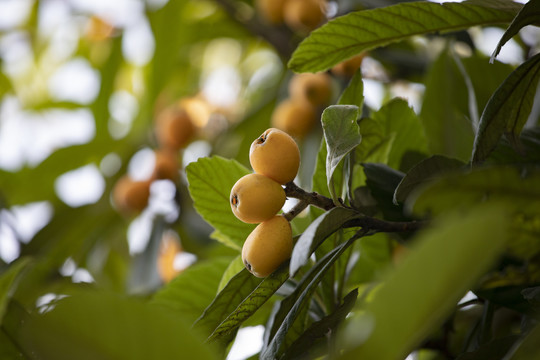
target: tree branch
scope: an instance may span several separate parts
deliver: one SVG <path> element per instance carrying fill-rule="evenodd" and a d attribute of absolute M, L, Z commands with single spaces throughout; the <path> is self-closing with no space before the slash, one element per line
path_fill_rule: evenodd
<path fill-rule="evenodd" d="M 284 26 L 268 26 L 263 23 L 255 16 L 247 17 L 231 0 L 215 0 L 216 3 L 220 5 L 230 18 L 248 30 L 252 34 L 261 37 L 274 47 L 281 57 L 288 60 L 292 54 L 297 45 L 294 42 L 295 35 L 291 30 Z"/>
<path fill-rule="evenodd" d="M 360 227 L 366 230 L 371 230 L 377 232 L 408 232 L 415 231 L 426 226 L 428 222 L 424 221 L 394 222 L 367 216 L 363 216 L 349 221 L 344 224 L 344 227 Z M 285 184 L 285 192 L 287 197 L 299 199 L 301 201 L 295 206 L 301 207 L 300 212 L 309 205 L 315 206 L 326 210 L 330 210 L 336 206 L 331 199 L 315 192 L 307 192 L 292 182 Z M 286 215 L 291 221 L 297 214 Z"/>

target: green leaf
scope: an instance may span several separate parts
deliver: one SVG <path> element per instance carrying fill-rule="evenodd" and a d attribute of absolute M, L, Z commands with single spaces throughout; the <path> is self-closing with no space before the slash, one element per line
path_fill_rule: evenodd
<path fill-rule="evenodd" d="M 218 288 L 217 292 L 219 293 L 234 276 L 241 271 L 245 266 L 242 260 L 242 256 L 238 255 L 227 267 L 224 272 L 221 278 Z"/>
<path fill-rule="evenodd" d="M 445 32 L 462 30 L 474 26 L 492 25 L 511 22 L 518 9 L 499 9 L 465 3 L 453 3 L 437 4 L 429 2 L 412 2 L 368 10 L 353 12 L 330 21 L 314 31 L 299 46 L 293 54 L 288 64 L 289 68 L 297 72 L 312 72 L 323 71 L 344 60 L 364 51 L 383 46 L 406 39 L 412 36 L 437 32 Z"/>
<path fill-rule="evenodd" d="M 519 342 L 519 345 L 513 347 L 509 353 L 505 356 L 504 360 L 523 360 L 536 359 L 540 357 L 540 350 L 538 344 L 540 341 L 540 326 L 536 325 L 526 336 L 523 340 Z"/>
<path fill-rule="evenodd" d="M 393 203 L 393 196 L 398 185 L 402 180 L 404 178 L 405 174 L 386 165 L 373 163 L 365 163 L 363 165 L 366 178 L 366 184 L 369 188 L 373 197 L 377 200 L 379 210 L 383 213 L 385 219 L 397 221 L 406 220 L 403 215 L 403 210 L 400 204 L 397 205 Z"/>
<path fill-rule="evenodd" d="M 363 106 L 364 101 L 364 97 L 363 92 L 364 90 L 361 71 L 357 71 L 351 79 L 349 83 L 345 89 L 342 93 L 338 101 L 338 105 L 355 105 L 361 110 Z"/>
<path fill-rule="evenodd" d="M 465 353 L 456 358 L 456 360 L 500 360 L 505 359 L 505 355 L 515 344 L 519 337 L 515 335 L 507 336 L 508 337 L 498 338 L 485 344 L 481 344 L 475 351 Z"/>
<path fill-rule="evenodd" d="M 116 294 L 94 291 L 82 291 L 52 303 L 51 310 L 43 314 L 35 313 L 22 323 L 16 333 L 16 340 L 19 346 L 37 358 L 48 359 L 120 359 L 178 359 L 182 358 L 199 359 L 215 359 L 214 354 L 202 342 L 178 314 L 172 313 L 161 307 Z"/>
<path fill-rule="evenodd" d="M 294 247 L 290 263 L 290 273 L 293 277 L 301 267 L 307 264 L 311 255 L 315 250 L 325 239 L 338 230 L 348 221 L 363 216 L 356 211 L 349 209 L 340 207 L 336 207 L 326 212 L 313 221 L 300 237 Z"/>
<path fill-rule="evenodd" d="M 250 294 L 240 302 L 236 308 L 219 324 L 208 338 L 208 341 L 216 341 L 231 334 L 235 330 L 246 320 L 254 314 L 283 284 L 289 277 L 288 268 L 288 264 L 284 264 L 268 277 L 264 278 Z"/>
<path fill-rule="evenodd" d="M 394 193 L 394 204 L 404 202 L 408 195 L 416 188 L 422 185 L 433 181 L 450 172 L 464 167 L 466 164 L 458 160 L 439 155 L 435 155 L 422 161 L 412 168 L 405 176 L 398 185 Z"/>
<path fill-rule="evenodd" d="M 372 115 L 372 119 L 382 125 L 383 133 L 387 136 L 391 136 L 393 140 L 388 156 L 387 165 L 395 169 L 401 169 L 402 158 L 407 151 L 412 151 L 420 153 L 427 153 L 427 145 L 421 121 L 413 110 L 408 104 L 406 100 L 399 98 L 394 98 L 383 106 L 376 112 Z"/>
<path fill-rule="evenodd" d="M 344 297 L 343 302 L 335 311 L 314 323 L 291 345 L 284 355 L 283 359 L 296 359 L 314 350 L 313 346 L 318 339 L 326 338 L 328 331 L 335 331 L 337 328 L 350 312 L 355 304 L 358 294 L 358 289 L 354 289 Z"/>
<path fill-rule="evenodd" d="M 206 221 L 218 231 L 219 236 L 214 235 L 217 240 L 222 240 L 224 236 L 230 241 L 221 241 L 226 245 L 235 244 L 234 248 L 240 250 L 247 237 L 255 227 L 255 225 L 244 223 L 236 218 L 232 212 L 230 205 L 230 193 L 231 189 L 239 178 L 251 172 L 235 160 L 229 160 L 218 156 L 214 156 L 209 158 L 202 158 L 195 162 L 189 164 L 186 168 L 186 172 L 189 185 L 189 192 L 194 202 L 194 206 L 197 211 L 203 218 Z"/>
<path fill-rule="evenodd" d="M 519 137 L 520 133 L 530 114 L 534 100 L 540 75 L 540 54 L 537 54 L 522 64 L 513 72 L 506 79 L 492 96 L 485 108 L 480 119 L 480 125 L 474 141 L 474 146 L 472 154 L 472 160 L 473 164 L 478 164 L 485 160 L 498 144 L 500 138 L 504 133 L 515 149 L 520 150 Z"/>
<path fill-rule="evenodd" d="M 475 125 L 469 115 L 469 102 L 467 85 L 449 48 L 441 52 L 439 56 L 433 63 L 427 74 L 425 82 L 426 89 L 420 114 L 429 148 L 431 154 L 440 154 L 468 162 L 473 146 Z"/>
<path fill-rule="evenodd" d="M 10 265 L 6 271 L 1 274 L 0 279 L 0 325 L 4 315 L 9 301 L 14 289 L 16 279 L 30 261 L 30 258 L 20 258 Z"/>
<path fill-rule="evenodd" d="M 538 20 L 540 15 L 540 2 L 535 0 L 531 0 L 526 3 L 513 20 L 503 35 L 492 54 L 490 61 L 493 62 L 506 42 L 507 42 L 521 30 L 525 26 L 532 24 L 538 24 Z"/>
<path fill-rule="evenodd" d="M 0 329 L 0 359 L 12 360 L 19 359 L 23 360 L 27 359 L 21 352 L 6 333 L 3 329 Z"/>
<path fill-rule="evenodd" d="M 198 263 L 189 267 L 176 277 L 168 284 L 157 292 L 153 297 L 152 302 L 156 304 L 167 308 L 173 312 L 181 314 L 190 323 L 196 320 L 197 318 L 213 300 L 216 295 L 217 288 L 224 272 L 230 262 L 230 258 L 213 258 L 213 259 Z"/>
<path fill-rule="evenodd" d="M 471 286 L 480 278 L 500 253 L 508 238 L 506 214 L 503 206 L 478 207 L 464 214 L 447 216 L 439 219 L 428 229 L 418 235 L 411 251 L 394 270 L 389 272 L 378 289 L 374 291 L 365 305 L 358 307 L 344 331 L 346 335 L 345 345 L 348 349 L 342 359 L 378 359 L 385 360 L 404 358 L 429 334 L 436 330 Z"/>
<path fill-rule="evenodd" d="M 341 244 L 328 253 L 307 273 L 303 279 L 303 285 L 293 297 L 294 303 L 281 323 L 275 322 L 279 327 L 274 336 L 260 356 L 260 359 L 274 359 L 279 351 L 286 338 L 286 336 L 300 314 L 307 310 L 307 302 L 312 296 L 323 277 L 345 251 L 351 245 L 358 239 L 358 236 L 353 236 L 348 241 Z"/>
<path fill-rule="evenodd" d="M 345 156 L 357 146 L 361 141 L 361 137 L 357 120 L 359 113 L 359 108 L 354 105 L 332 105 L 324 110 L 322 116 L 322 123 L 327 149 L 326 168 L 327 184 L 334 202 L 338 202 L 333 185 L 333 176 L 334 172 Z"/>
<path fill-rule="evenodd" d="M 524 177 L 520 174 L 519 170 L 512 167 L 494 167 L 481 169 L 465 174 L 451 174 L 430 185 L 411 194 L 406 203 L 407 208 L 412 209 L 419 214 L 431 213 L 438 214 L 452 208 L 463 209 L 482 202 L 508 201 L 509 208 L 528 214 L 537 214 L 540 210 L 540 172 L 533 172 Z"/>

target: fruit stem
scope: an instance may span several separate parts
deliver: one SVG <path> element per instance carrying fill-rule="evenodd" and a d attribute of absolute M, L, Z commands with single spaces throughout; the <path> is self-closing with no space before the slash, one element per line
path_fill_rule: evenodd
<path fill-rule="evenodd" d="M 306 202 L 301 200 L 288 212 L 283 214 L 283 215 L 289 222 L 295 217 L 301 213 L 309 204 Z"/>
<path fill-rule="evenodd" d="M 319 194 L 315 192 L 308 192 L 299 187 L 294 183 L 294 182 L 290 182 L 285 185 L 285 192 L 287 197 L 299 199 L 301 203 L 304 202 L 311 205 L 321 208 L 325 210 L 329 210 L 335 207 L 333 200 L 329 198 Z"/>
<path fill-rule="evenodd" d="M 367 216 L 362 216 L 345 223 L 343 227 L 360 227 L 366 230 L 370 230 L 374 232 L 406 232 L 415 231 L 426 226 L 429 221 L 415 221 L 397 222 L 389 221 Z M 299 199 L 301 201 L 288 213 L 283 215 L 290 221 L 309 205 L 312 205 L 323 209 L 327 211 L 337 206 L 332 199 L 315 192 L 307 192 L 292 182 L 285 184 L 285 192 L 287 197 Z"/>

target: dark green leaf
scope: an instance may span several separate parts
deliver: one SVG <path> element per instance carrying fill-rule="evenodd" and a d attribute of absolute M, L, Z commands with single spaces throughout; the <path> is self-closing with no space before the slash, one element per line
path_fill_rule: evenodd
<path fill-rule="evenodd" d="M 538 287 L 527 288 L 522 290 L 521 294 L 523 295 L 524 299 L 528 301 L 534 308 L 539 309 L 540 309 L 540 286 L 536 286 Z"/>
<path fill-rule="evenodd" d="M 168 284 L 157 292 L 153 297 L 152 302 L 182 315 L 190 323 L 196 320 L 204 310 L 213 300 L 216 295 L 219 283 L 224 271 L 230 262 L 231 258 L 216 258 L 198 263 L 189 267 L 176 277 Z"/>
<path fill-rule="evenodd" d="M 367 179 L 366 183 L 370 190 L 373 197 L 377 200 L 379 209 L 381 210 L 386 219 L 397 221 L 404 220 L 402 206 L 393 204 L 393 195 L 398 185 L 406 175 L 383 164 L 365 163 L 367 164 L 363 164 L 365 174 Z"/>
<path fill-rule="evenodd" d="M 316 341 L 327 336 L 329 331 L 335 331 L 337 327 L 346 317 L 352 309 L 356 301 L 358 294 L 358 289 L 354 289 L 344 297 L 343 302 L 334 312 L 326 316 L 321 320 L 314 323 L 292 344 L 284 355 L 283 359 L 296 359 L 305 354 L 314 350 L 313 346 Z"/>
<path fill-rule="evenodd" d="M 405 204 L 409 208 L 414 207 L 415 212 L 424 214 L 429 213 L 436 214 L 444 212 L 451 208 L 466 208 L 482 202 L 494 202 L 508 199 L 509 208 L 528 214 L 537 214 L 540 210 L 540 173 L 534 172 L 523 177 L 516 168 L 508 167 L 495 167 L 477 170 L 467 174 L 451 174 L 411 195 Z"/>
<path fill-rule="evenodd" d="M 322 123 L 327 149 L 326 168 L 327 184 L 333 199 L 336 203 L 339 195 L 334 194 L 333 179 L 334 172 L 345 156 L 357 146 L 361 141 L 360 129 L 357 123 L 357 119 L 359 115 L 359 108 L 354 105 L 332 105 L 324 110 L 322 116 Z"/>
<path fill-rule="evenodd" d="M 21 359 L 22 360 L 26 358 L 17 347 L 3 329 L 0 329 L 0 359 L 11 360 Z"/>
<path fill-rule="evenodd" d="M 507 336 L 509 337 L 500 338 L 481 345 L 479 348 L 474 351 L 465 353 L 456 358 L 456 360 L 499 360 L 504 359 L 505 354 L 508 352 L 519 338 L 518 336 Z"/>
<path fill-rule="evenodd" d="M 311 255 L 320 244 L 329 236 L 339 229 L 348 221 L 363 216 L 352 209 L 337 207 L 326 212 L 313 221 L 300 237 L 294 247 L 290 263 L 290 273 L 293 277 L 301 267 L 307 264 Z"/>
<path fill-rule="evenodd" d="M 536 325 L 522 340 L 518 342 L 504 358 L 506 360 L 523 360 L 536 359 L 540 358 L 540 348 L 537 346 L 540 342 L 540 325 Z"/>
<path fill-rule="evenodd" d="M 426 87 L 420 117 L 422 121 L 431 154 L 441 154 L 449 157 L 453 157 L 463 161 L 468 161 L 473 147 L 475 125 L 469 114 L 469 102 L 467 85 L 450 49 L 445 49 L 433 63 L 427 74 L 425 82 Z"/>
<path fill-rule="evenodd" d="M 481 116 L 479 128 L 474 141 L 474 146 L 471 159 L 474 164 L 483 162 L 496 147 L 503 133 L 518 152 L 521 148 L 519 142 L 519 136 L 523 127 L 526 122 L 531 111 L 535 96 L 540 75 L 540 55 L 539 53 L 522 64 L 513 72 L 506 79 L 492 96 L 485 108 Z"/>
<path fill-rule="evenodd" d="M 255 226 L 251 224 L 244 223 L 236 218 L 232 212 L 230 204 L 230 192 L 236 181 L 241 177 L 249 173 L 249 170 L 234 160 L 229 160 L 218 156 L 214 156 L 210 158 L 202 158 L 186 167 L 186 172 L 189 185 L 190 194 L 194 202 L 194 207 L 203 218 L 219 232 L 220 236 L 215 238 L 222 241 L 222 236 L 226 237 L 231 241 L 223 241 L 227 245 L 234 244 L 236 249 L 240 250 L 245 240 Z"/>
<path fill-rule="evenodd" d="M 410 170 L 401 181 L 395 191 L 394 196 L 394 203 L 404 202 L 408 195 L 417 187 L 430 182 L 440 177 L 445 174 L 464 167 L 464 163 L 458 160 L 449 158 L 441 155 L 435 155 L 426 159 L 419 163 Z"/>
<path fill-rule="evenodd" d="M 453 310 L 455 305 L 496 259 L 509 237 L 507 215 L 503 204 L 499 206 L 481 206 L 459 215 L 448 215 L 444 218 L 439 218 L 431 227 L 418 235 L 410 252 L 395 268 L 386 275 L 380 286 L 361 307 L 357 305 L 358 310 L 344 330 L 347 352 L 343 359 L 402 359 L 429 334 L 436 330 Z"/>
<path fill-rule="evenodd" d="M 290 310 L 284 318 L 274 336 L 260 356 L 261 359 L 274 359 L 280 350 L 286 338 L 287 334 L 301 313 L 306 311 L 307 302 L 316 290 L 317 286 L 327 272 L 339 258 L 343 253 L 359 237 L 355 236 L 346 242 L 341 244 L 330 252 L 315 265 L 305 277 L 306 283 Z"/>
<path fill-rule="evenodd" d="M 538 24 L 538 20 L 540 15 L 540 3 L 536 0 L 531 0 L 526 3 L 513 20 L 510 25 L 505 32 L 499 42 L 491 57 L 491 62 L 493 62 L 503 46 L 507 42 L 521 30 L 525 26 L 532 24 Z"/>
<path fill-rule="evenodd" d="M 385 7 L 350 13 L 332 20 L 314 31 L 300 45 L 293 54 L 288 65 L 292 70 L 299 72 L 315 72 L 325 70 L 342 61 L 364 51 L 383 46 L 406 39 L 412 36 L 437 32 L 455 31 L 481 25 L 492 25 L 511 22 L 518 9 L 500 9 L 463 3 L 453 3 L 437 4 L 429 2 L 411 2 Z"/>
<path fill-rule="evenodd" d="M 235 330 L 246 320 L 256 312 L 283 284 L 289 278 L 288 267 L 288 262 L 279 268 L 272 274 L 268 276 L 261 282 L 257 286 L 248 296 L 244 298 L 232 312 L 219 324 L 208 338 L 209 341 L 216 341 L 230 334 Z M 204 321 L 204 316 L 208 316 L 206 310 L 201 319 Z"/>
<path fill-rule="evenodd" d="M 0 279 L 0 323 L 1 325 L 6 308 L 14 289 L 16 279 L 19 275 L 24 269 L 31 259 L 28 258 L 20 258 L 13 263 L 12 263 L 6 271 L 1 274 Z"/>
<path fill-rule="evenodd" d="M 182 358 L 199 359 L 212 359 L 216 358 L 209 347 L 203 345 L 201 341 L 178 314 L 172 313 L 161 307 L 115 294 L 91 291 L 85 291 L 56 301 L 48 312 L 32 314 L 26 321 L 20 323 L 15 338 L 19 346 L 39 359 L 120 359 L 178 359 Z"/>

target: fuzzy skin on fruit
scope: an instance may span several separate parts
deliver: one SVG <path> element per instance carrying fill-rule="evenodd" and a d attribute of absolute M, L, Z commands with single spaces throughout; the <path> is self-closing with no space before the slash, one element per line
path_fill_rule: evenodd
<path fill-rule="evenodd" d="M 298 172 L 300 161 L 300 154 L 298 146 L 292 137 L 285 132 L 275 128 L 268 129 L 258 138 L 251 144 L 249 155 L 250 164 L 256 173 L 264 175 L 274 180 L 280 184 L 285 184 L 294 180 Z"/>
<path fill-rule="evenodd" d="M 242 260 L 247 269 L 254 275 L 261 278 L 269 275 L 275 271 L 282 263 L 291 257 L 293 247 L 292 232 L 289 222 L 282 215 L 277 215 L 260 224 L 250 233 L 245 242 L 242 249 Z"/>
<path fill-rule="evenodd" d="M 311 130 L 316 123 L 316 113 L 314 108 L 309 102 L 296 99 L 286 99 L 277 105 L 272 115 L 271 120 L 272 127 L 279 129 L 287 133 L 293 137 L 301 139 Z"/>
<path fill-rule="evenodd" d="M 156 125 L 155 134 L 160 147 L 167 149 L 176 150 L 183 148 L 191 141 L 195 134 L 196 129 L 188 113 L 181 107 L 177 104 L 174 104 L 161 111 L 156 120 Z"/>
<path fill-rule="evenodd" d="M 248 223 L 260 223 L 271 218 L 281 209 L 285 202 L 286 198 L 285 192 L 279 183 L 261 174 L 252 173 L 244 176 L 237 181 L 231 190 L 230 197 L 231 208 L 235 216 L 242 221 Z"/>
<path fill-rule="evenodd" d="M 308 101 L 310 103 L 315 107 L 327 105 L 331 101 L 332 93 L 332 82 L 331 77 L 326 73 L 320 72 L 318 73 L 303 73 L 294 75 L 289 83 L 289 93 L 291 98 Z"/>
<path fill-rule="evenodd" d="M 283 23 L 283 10 L 286 0 L 256 0 L 255 5 L 256 10 L 259 15 L 267 22 L 271 24 L 278 24 Z"/>
<path fill-rule="evenodd" d="M 140 212 L 146 208 L 150 194 L 150 187 L 151 181 L 135 181 L 126 175 L 119 178 L 113 189 L 112 198 L 115 206 L 123 215 L 129 215 Z"/>
<path fill-rule="evenodd" d="M 294 31 L 301 32 L 308 32 L 318 27 L 325 19 L 326 2 L 323 0 L 287 0 L 284 5 L 284 21 L 287 26 Z"/>

